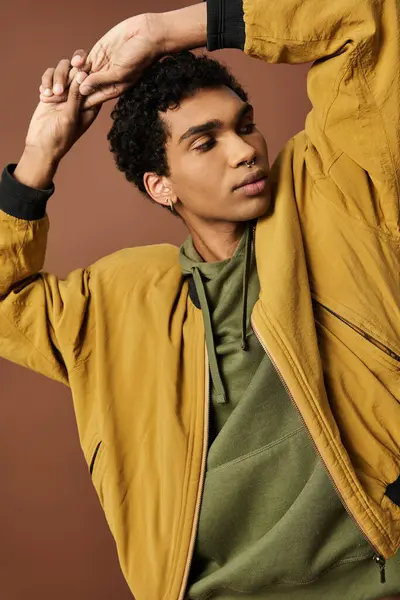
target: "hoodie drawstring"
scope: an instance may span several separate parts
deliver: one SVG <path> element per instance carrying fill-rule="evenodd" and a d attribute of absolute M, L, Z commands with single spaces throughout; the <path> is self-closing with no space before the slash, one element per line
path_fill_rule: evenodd
<path fill-rule="evenodd" d="M 204 285 L 200 271 L 197 267 L 192 267 L 192 272 L 202 311 L 204 321 L 206 344 L 212 380 L 215 391 L 215 399 L 218 404 L 223 404 L 227 402 L 226 395 L 218 364 L 216 353 L 211 319 Z M 245 261 L 243 273 L 242 314 L 241 347 L 243 351 L 248 351 L 247 336 L 247 311 L 248 287 L 250 272 L 253 235 L 253 223 L 249 222 L 246 232 L 245 253 Z"/>
<path fill-rule="evenodd" d="M 204 286 L 200 272 L 198 268 L 193 267 L 192 271 L 202 311 L 204 321 L 206 342 L 211 374 L 212 379 L 216 394 L 216 401 L 219 405 L 227 402 L 226 395 L 219 369 L 216 354 L 213 336 L 211 319 L 205 292 Z"/>
<path fill-rule="evenodd" d="M 242 299 L 242 336 L 241 347 L 243 351 L 248 351 L 247 336 L 247 310 L 248 290 L 248 286 L 250 273 L 251 259 L 251 255 L 253 235 L 253 227 L 251 222 L 247 229 L 246 234 L 245 257 L 245 264 L 243 274 Z"/>

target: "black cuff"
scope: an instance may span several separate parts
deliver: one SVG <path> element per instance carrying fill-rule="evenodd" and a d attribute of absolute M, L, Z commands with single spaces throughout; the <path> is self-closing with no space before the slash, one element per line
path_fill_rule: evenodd
<path fill-rule="evenodd" d="M 243 0 L 207 0 L 207 49 L 210 51 L 226 48 L 237 48 L 243 50 L 245 43 L 245 28 L 243 6 Z"/>
<path fill-rule="evenodd" d="M 46 206 L 47 202 L 55 190 L 54 185 L 47 190 L 36 189 L 25 185 L 15 179 L 12 175 L 17 165 L 11 164 L 5 167 L 1 176 L 0 189 L 0 209 L 11 216 L 21 219 L 28 220 L 37 220 L 43 218 L 46 213 Z"/>

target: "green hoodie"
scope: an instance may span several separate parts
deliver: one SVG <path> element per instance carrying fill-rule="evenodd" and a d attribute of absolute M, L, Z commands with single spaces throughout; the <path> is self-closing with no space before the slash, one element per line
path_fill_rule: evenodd
<path fill-rule="evenodd" d="M 344 508 L 311 441 L 309 436 L 273 365 L 249 325 L 250 316 L 260 291 L 253 245 L 253 223 L 249 223 L 231 259 L 210 263 L 203 262 L 189 236 L 180 249 L 180 263 L 184 274 L 193 276 L 204 320 L 211 378 L 210 443 L 207 460 L 207 470 L 196 542 L 187 591 L 186 599 L 199 600 L 211 597 L 223 600 L 259 598 L 287 599 L 289 593 L 296 593 L 296 599 L 334 600 L 338 598 L 372 600 L 397 591 L 391 572 L 399 571 L 399 558 L 392 559 L 387 566 L 387 585 L 381 585 L 377 567 L 372 560 L 374 552 Z"/>

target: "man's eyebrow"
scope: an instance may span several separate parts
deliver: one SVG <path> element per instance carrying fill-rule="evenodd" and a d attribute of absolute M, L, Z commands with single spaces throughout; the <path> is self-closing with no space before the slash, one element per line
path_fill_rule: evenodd
<path fill-rule="evenodd" d="M 221 128 L 223 126 L 223 122 L 218 119 L 214 119 L 198 125 L 190 127 L 179 139 L 178 144 L 191 137 L 195 135 L 206 133 L 215 129 Z M 236 118 L 236 122 L 240 122 L 243 117 L 253 109 L 253 105 L 246 103 L 241 108 Z"/>

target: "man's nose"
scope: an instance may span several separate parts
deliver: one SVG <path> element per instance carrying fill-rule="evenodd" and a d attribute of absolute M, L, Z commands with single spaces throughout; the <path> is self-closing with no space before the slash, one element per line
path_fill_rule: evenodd
<path fill-rule="evenodd" d="M 242 165 L 255 159 L 256 155 L 256 151 L 253 147 L 238 136 L 236 139 L 229 144 L 230 160 L 231 166 L 235 168 Z"/>

